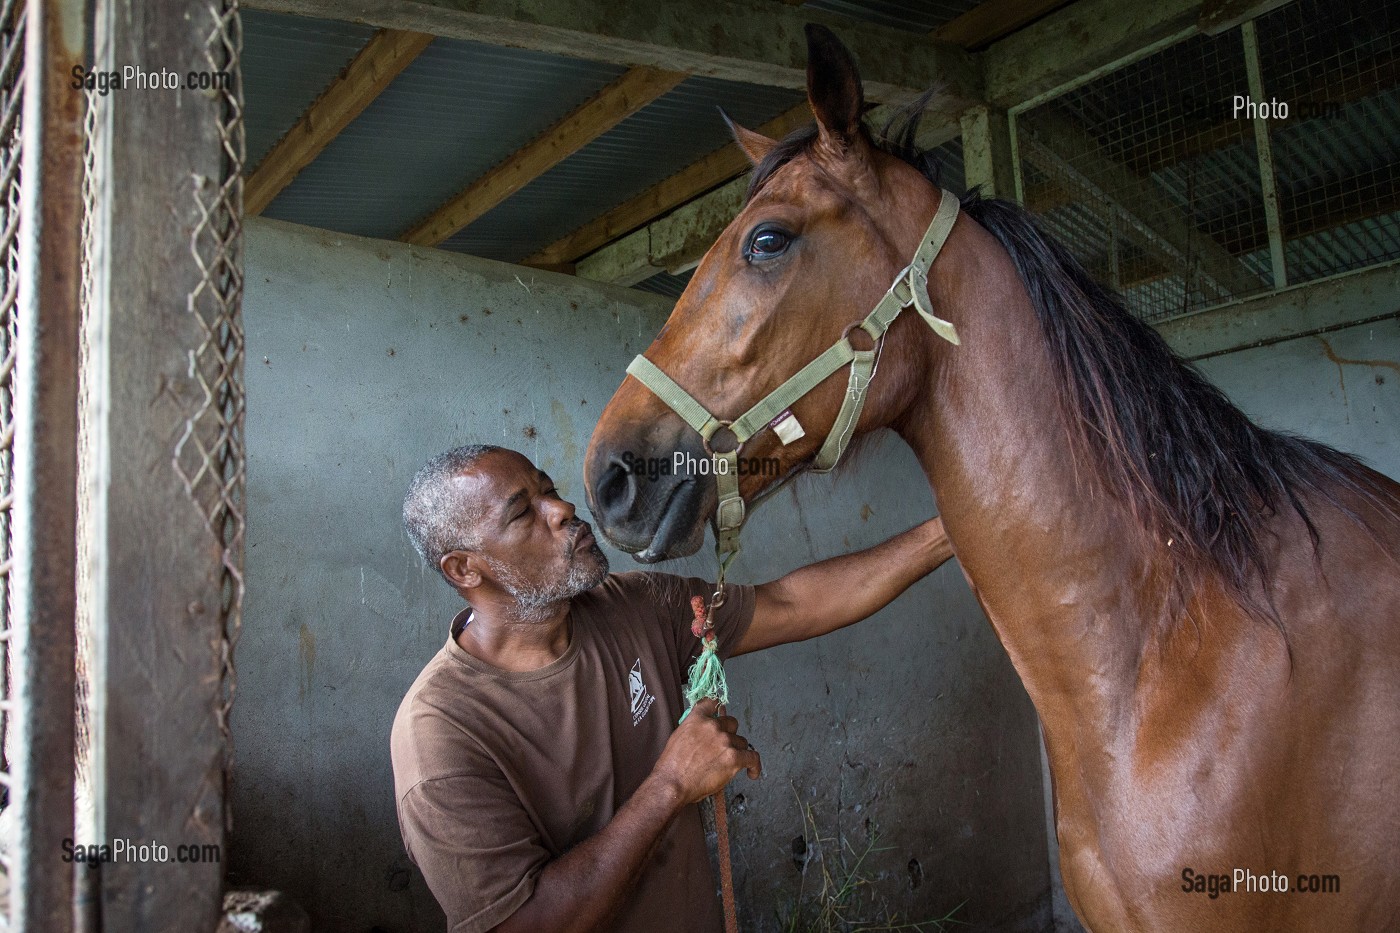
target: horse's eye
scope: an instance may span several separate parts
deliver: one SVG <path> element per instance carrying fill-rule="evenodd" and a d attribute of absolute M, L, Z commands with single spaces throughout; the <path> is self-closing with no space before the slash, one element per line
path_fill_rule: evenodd
<path fill-rule="evenodd" d="M 748 248 L 745 252 L 745 258 L 750 262 L 772 259 L 783 254 L 791 243 L 792 238 L 790 234 L 778 228 L 772 227 L 761 227 L 752 234 Z"/>

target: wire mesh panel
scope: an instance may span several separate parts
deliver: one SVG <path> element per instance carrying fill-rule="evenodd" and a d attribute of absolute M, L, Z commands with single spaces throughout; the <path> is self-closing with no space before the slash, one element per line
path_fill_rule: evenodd
<path fill-rule="evenodd" d="M 207 5 L 212 24 L 202 54 L 210 72 L 229 76 L 218 92 L 220 109 L 216 127 L 223 161 L 220 177 L 194 179 L 199 221 L 191 237 L 190 253 L 201 274 L 186 307 L 198 322 L 202 340 L 190 355 L 191 374 L 200 388 L 199 400 L 174 448 L 173 465 L 221 550 L 222 639 L 219 645 L 223 690 L 216 712 L 226 752 L 225 783 L 230 776 L 232 744 L 229 716 L 237 683 L 233 655 L 241 623 L 244 584 L 243 575 L 245 460 L 244 428 L 245 394 L 243 378 L 244 340 L 241 313 L 243 285 L 242 229 L 243 197 L 242 171 L 246 159 L 241 71 L 242 32 L 237 0 L 219 1 Z"/>
<path fill-rule="evenodd" d="M 1400 82 L 1397 78 L 1400 11 L 1384 0 L 1366 0 L 1340 5 L 1301 0 L 1217 36 L 1195 36 L 1016 115 L 1024 200 L 1099 280 L 1119 291 L 1132 311 L 1151 323 L 1250 295 L 1400 257 Z"/>
<path fill-rule="evenodd" d="M 18 789 L 14 785 L 16 689 L 13 651 L 15 624 L 12 599 L 14 556 L 14 501 L 15 367 L 18 355 L 17 306 L 19 279 L 20 169 L 22 153 L 21 118 L 24 78 L 23 58 L 25 17 L 22 3 L 10 2 L 0 12 L 0 105 L 0 646 L 3 650 L 3 667 L 0 671 L 0 865 L 3 896 L 0 912 L 7 926 L 11 916 L 10 880 L 14 865 L 17 830 L 12 804 Z"/>
<path fill-rule="evenodd" d="M 1235 30 L 1216 37 L 1198 36 L 1102 77 L 1016 117 L 1026 206 L 1042 215 L 1046 227 L 1072 250 L 1099 280 L 1121 292 L 1132 311 L 1153 322 L 1272 287 L 1266 249 L 1240 249 L 1240 231 L 1264 227 L 1264 212 L 1251 125 L 1228 112 L 1232 94 L 1248 86 L 1240 35 Z"/>
<path fill-rule="evenodd" d="M 1256 20 L 1264 95 L 1289 106 L 1288 118 L 1267 120 L 1278 188 L 1281 233 L 1290 282 L 1304 282 L 1400 257 L 1400 8 L 1385 0 L 1354 0 L 1343 4 L 1300 0 Z M 1255 243 L 1247 239 L 1238 248 L 1249 250 Z"/>

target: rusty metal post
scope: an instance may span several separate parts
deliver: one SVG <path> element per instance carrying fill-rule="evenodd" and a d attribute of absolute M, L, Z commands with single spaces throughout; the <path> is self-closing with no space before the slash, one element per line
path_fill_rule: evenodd
<path fill-rule="evenodd" d="M 11 928 L 27 931 L 71 931 L 73 866 L 63 861 L 63 839 L 73 837 L 74 688 L 77 426 L 82 138 L 82 95 L 67 86 L 68 66 L 83 58 L 83 4 L 74 0 L 30 0 L 26 14 L 18 295 L 16 318 L 13 631 L 17 694 L 14 712 L 18 753 L 15 768 L 16 847 L 11 884 Z"/>

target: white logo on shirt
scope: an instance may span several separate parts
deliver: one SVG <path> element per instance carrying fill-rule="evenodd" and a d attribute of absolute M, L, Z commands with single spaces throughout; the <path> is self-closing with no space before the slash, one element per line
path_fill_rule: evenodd
<path fill-rule="evenodd" d="M 647 688 L 643 680 L 639 657 L 634 663 L 628 675 L 628 682 L 634 727 L 646 716 L 654 702 L 654 697 Z"/>

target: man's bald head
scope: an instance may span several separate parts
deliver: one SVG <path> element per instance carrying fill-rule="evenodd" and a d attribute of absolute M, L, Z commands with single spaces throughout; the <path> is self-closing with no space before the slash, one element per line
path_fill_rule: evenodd
<path fill-rule="evenodd" d="M 459 482 L 459 478 L 486 456 L 497 452 L 514 453 L 504 448 L 491 445 L 465 445 L 432 457 L 415 475 L 406 494 L 403 506 L 403 522 L 410 539 L 422 558 L 440 574 L 442 557 L 453 551 L 477 549 L 480 540 L 479 522 L 488 504 L 474 501 L 470 493 L 470 484 Z"/>

